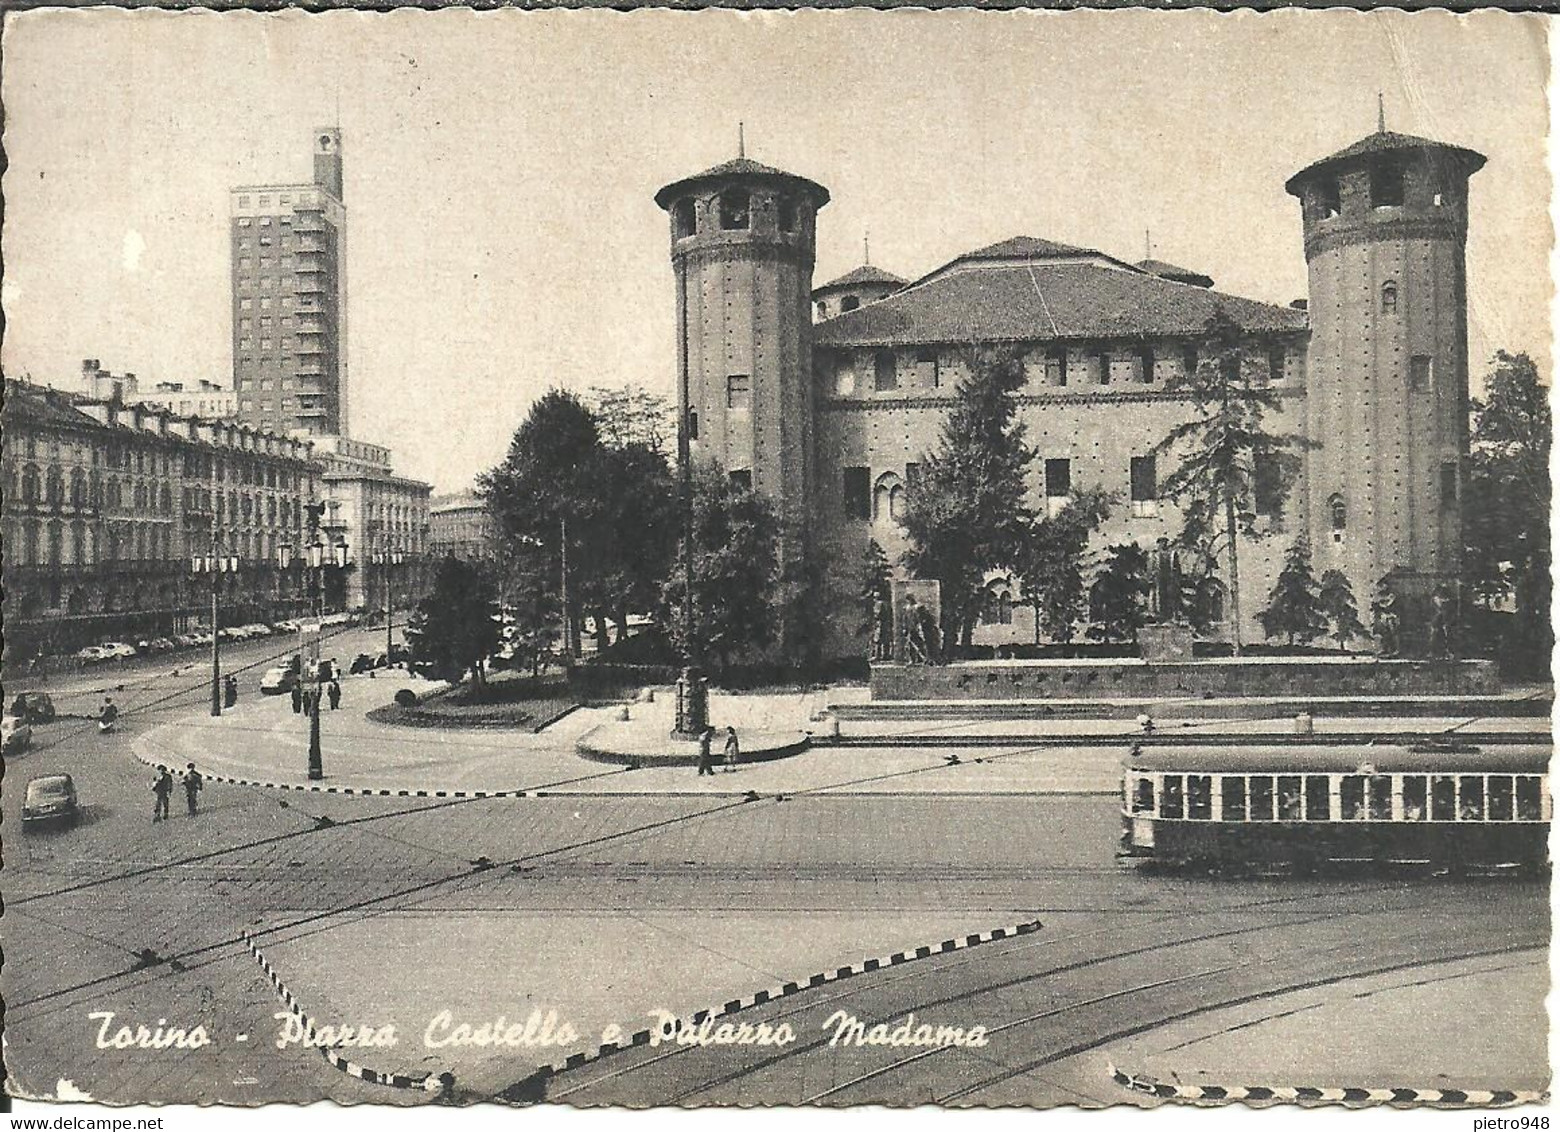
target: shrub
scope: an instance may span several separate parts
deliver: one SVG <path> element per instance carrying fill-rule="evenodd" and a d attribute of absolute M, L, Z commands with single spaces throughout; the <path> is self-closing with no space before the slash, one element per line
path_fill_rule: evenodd
<path fill-rule="evenodd" d="M 403 688 L 394 693 L 394 703 L 402 708 L 414 706 L 417 701 L 417 696 L 411 689 Z"/>

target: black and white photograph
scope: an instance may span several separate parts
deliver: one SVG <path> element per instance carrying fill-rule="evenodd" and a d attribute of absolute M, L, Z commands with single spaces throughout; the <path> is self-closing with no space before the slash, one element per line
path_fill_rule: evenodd
<path fill-rule="evenodd" d="M 464 10 L 382 12 L 30 9 L 3 19 L 3 396 L 0 419 L 4 1088 L 14 1128 L 178 1129 L 258 1106 L 286 1121 L 586 1119 L 582 1114 L 836 1118 L 857 1106 L 915 1109 L 919 1128 L 1022 1108 L 1087 1129 L 1104 1120 L 1435 1120 L 1464 1132 L 1547 1129 L 1550 1095 L 1553 232 L 1549 91 L 1553 18 L 1497 11 Z"/>

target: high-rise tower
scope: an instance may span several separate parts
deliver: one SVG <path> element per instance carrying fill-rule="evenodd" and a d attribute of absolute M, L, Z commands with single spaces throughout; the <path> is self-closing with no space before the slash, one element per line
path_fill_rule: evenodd
<path fill-rule="evenodd" d="M 283 433 L 344 434 L 347 428 L 347 386 L 345 348 L 345 210 L 342 198 L 341 131 L 333 126 L 313 130 L 314 178 L 311 182 L 237 187 L 230 193 L 234 386 L 240 420 Z"/>
<path fill-rule="evenodd" d="M 1420 600 L 1440 586 L 1455 587 L 1461 570 L 1462 530 L 1460 504 L 1468 441 L 1468 362 L 1465 261 L 1469 177 L 1486 163 L 1484 156 L 1464 148 L 1382 130 L 1292 176 L 1285 188 L 1301 200 L 1312 324 L 1306 402 L 1307 434 L 1322 446 L 1309 454 L 1302 496 L 1317 572 L 1334 567 L 1346 573 L 1363 604 L 1386 574 L 1400 594 Z"/>
<path fill-rule="evenodd" d="M 691 459 L 716 462 L 727 475 L 774 501 L 787 526 L 781 551 L 785 569 L 797 578 L 807 562 L 807 520 L 813 484 L 811 440 L 813 407 L 810 301 L 817 210 L 830 200 L 826 189 L 810 180 L 740 157 L 660 189 L 654 200 L 670 214 L 677 308 L 679 399 Z M 794 631 L 781 648 L 796 647 Z"/>

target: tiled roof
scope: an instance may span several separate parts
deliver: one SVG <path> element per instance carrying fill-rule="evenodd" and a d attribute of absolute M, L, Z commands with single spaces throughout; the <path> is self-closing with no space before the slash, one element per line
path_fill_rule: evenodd
<path fill-rule="evenodd" d="M 38 426 L 49 425 L 82 429 L 99 429 L 105 427 L 89 415 L 77 409 L 69 395 L 59 391 L 14 380 L 6 380 L 4 387 L 3 417 L 8 423 L 24 421 Z"/>
<path fill-rule="evenodd" d="M 1348 163 L 1358 158 L 1378 153 L 1394 152 L 1435 151 L 1452 158 L 1463 166 L 1469 175 L 1482 167 L 1487 160 L 1483 155 L 1469 149 L 1420 137 L 1387 131 L 1378 131 L 1331 155 L 1313 163 L 1290 178 L 1284 187 L 1291 195 L 1298 195 L 1301 183 L 1334 166 Z"/>
<path fill-rule="evenodd" d="M 868 264 L 858 267 L 843 275 L 814 289 L 814 294 L 832 288 L 865 284 L 889 284 L 897 286 L 905 285 L 908 281 L 876 266 Z"/>
<path fill-rule="evenodd" d="M 1161 260 L 1147 259 L 1135 265 L 1138 269 L 1159 277 L 1203 287 L 1212 287 L 1213 281 L 1209 276 Z"/>
<path fill-rule="evenodd" d="M 935 275 L 898 293 L 822 323 L 815 328 L 816 342 L 821 346 L 880 345 L 1150 337 L 1200 334 L 1212 316 L 1220 312 L 1251 332 L 1302 331 L 1308 324 L 1305 312 L 1173 282 L 1126 267 L 1116 268 L 1093 263 L 1038 263 L 992 266 Z"/>
<path fill-rule="evenodd" d="M 1102 254 L 1093 249 L 1083 248 L 1029 236 L 1016 236 L 959 256 L 954 262 L 970 260 L 1024 258 L 1064 258 L 1096 256 Z"/>
<path fill-rule="evenodd" d="M 827 189 L 806 178 L 743 157 L 739 157 L 717 165 L 700 173 L 681 179 L 662 188 L 654 197 L 657 206 L 666 209 L 677 194 L 702 187 L 710 183 L 737 178 L 753 178 L 771 180 L 782 180 L 803 189 L 814 197 L 815 207 L 821 207 L 831 199 Z"/>

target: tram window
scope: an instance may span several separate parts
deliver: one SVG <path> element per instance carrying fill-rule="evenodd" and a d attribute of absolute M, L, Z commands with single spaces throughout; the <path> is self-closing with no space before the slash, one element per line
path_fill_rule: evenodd
<path fill-rule="evenodd" d="M 1328 776 L 1306 776 L 1306 820 L 1323 821 L 1328 820 L 1330 807 L 1330 780 Z"/>
<path fill-rule="evenodd" d="M 1242 821 L 1246 819 L 1246 801 L 1245 780 L 1242 776 L 1226 775 L 1221 780 L 1222 817 L 1224 821 Z"/>
<path fill-rule="evenodd" d="M 1144 776 L 1136 779 L 1132 807 L 1134 813 L 1152 812 L 1154 808 L 1154 784 L 1151 778 Z"/>
<path fill-rule="evenodd" d="M 1369 818 L 1373 821 L 1390 821 L 1392 817 L 1392 777 L 1388 775 L 1375 775 L 1369 779 Z"/>
<path fill-rule="evenodd" d="M 1456 817 L 1455 794 L 1455 778 L 1438 776 L 1431 781 L 1431 820 L 1436 821 L 1453 821 Z"/>
<path fill-rule="evenodd" d="M 1249 820 L 1256 821 L 1274 821 L 1274 779 L 1270 776 L 1252 776 L 1249 780 L 1249 793 L 1250 797 Z"/>
<path fill-rule="evenodd" d="M 1488 780 L 1488 816 L 1490 821 L 1511 821 L 1513 816 L 1513 796 L 1512 777 L 1504 775 L 1491 775 Z"/>
<path fill-rule="evenodd" d="M 1462 776 L 1459 782 L 1459 820 L 1470 821 L 1482 820 L 1484 813 L 1484 781 L 1482 776 Z"/>
<path fill-rule="evenodd" d="M 1340 819 L 1345 820 L 1357 820 L 1365 817 L 1365 777 L 1361 775 L 1348 775 L 1342 777 L 1340 788 Z"/>
<path fill-rule="evenodd" d="M 1281 776 L 1277 778 L 1278 820 L 1298 820 L 1302 817 L 1301 804 L 1301 779 L 1297 776 Z"/>
<path fill-rule="evenodd" d="M 1516 811 L 1517 821 L 1539 821 L 1542 817 L 1540 779 L 1535 776 L 1518 776 L 1515 785 Z"/>
<path fill-rule="evenodd" d="M 1187 817 L 1196 820 L 1211 820 L 1212 777 L 1208 775 L 1189 775 L 1187 779 Z"/>
<path fill-rule="evenodd" d="M 1181 818 L 1183 814 L 1183 781 L 1180 775 L 1167 775 L 1163 778 L 1161 805 L 1161 816 L 1167 818 Z"/>
<path fill-rule="evenodd" d="M 1424 821 L 1426 814 L 1426 800 L 1427 782 L 1425 776 L 1413 775 L 1403 777 L 1402 795 L 1403 799 L 1403 816 L 1405 821 Z"/>

